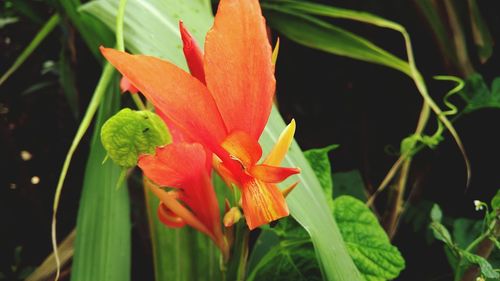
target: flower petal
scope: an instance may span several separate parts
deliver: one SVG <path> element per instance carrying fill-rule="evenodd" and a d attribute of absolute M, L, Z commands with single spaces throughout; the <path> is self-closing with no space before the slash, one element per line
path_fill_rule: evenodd
<path fill-rule="evenodd" d="M 236 131 L 232 133 L 223 141 L 222 146 L 229 154 L 232 158 L 240 162 L 243 166 L 243 168 L 248 168 L 252 166 L 261 158 L 262 154 L 262 149 L 258 142 L 245 132 L 243 131 Z"/>
<path fill-rule="evenodd" d="M 272 50 L 268 40 L 265 24 L 258 0 L 221 0 L 218 9 L 212 29 L 207 34 L 205 45 L 205 55 L 204 60 L 206 83 L 216 102 L 229 133 L 238 130 L 245 131 L 255 139 L 258 140 L 267 122 L 270 113 L 275 87 L 274 68 L 271 57 Z"/>
<path fill-rule="evenodd" d="M 132 94 L 136 94 L 138 91 L 138 89 L 132 85 L 128 79 L 124 76 L 123 75 L 120 81 L 120 88 L 123 94 L 124 93 L 128 91 Z"/>
<path fill-rule="evenodd" d="M 242 189 L 242 205 L 245 218 L 248 226 L 251 230 L 262 225 L 289 215 L 289 211 L 283 195 L 276 185 L 268 183 L 265 183 L 254 178 L 253 178 L 245 183 Z"/>
<path fill-rule="evenodd" d="M 179 228 L 185 226 L 186 224 L 183 220 L 169 209 L 168 209 L 161 201 L 157 211 L 158 217 L 161 222 L 167 226 L 173 228 Z"/>
<path fill-rule="evenodd" d="M 203 55 L 201 49 L 196 41 L 185 27 L 182 21 L 179 21 L 179 27 L 183 44 L 183 50 L 191 75 L 198 79 L 205 85 L 205 76 L 203 62 Z"/>
<path fill-rule="evenodd" d="M 222 119 L 215 103 L 205 86 L 198 80 L 176 66 L 166 61 L 153 57 L 141 55 L 132 55 L 112 49 L 101 47 L 101 51 L 108 61 L 120 71 L 150 101 L 158 108 L 187 135 L 192 139 L 204 144 L 213 150 L 217 149 L 227 133 Z"/>
<path fill-rule="evenodd" d="M 279 183 L 283 181 L 290 176 L 296 174 L 300 173 L 300 168 L 290 168 L 270 166 L 263 164 L 253 166 L 250 170 L 250 174 L 256 178 L 264 182 L 271 183 Z"/>
<path fill-rule="evenodd" d="M 266 158 L 262 163 L 273 166 L 279 166 L 285 157 L 293 140 L 294 132 L 295 134 L 296 124 L 294 118 L 290 123 L 283 131 L 280 135 L 278 140 L 273 148 Z"/>

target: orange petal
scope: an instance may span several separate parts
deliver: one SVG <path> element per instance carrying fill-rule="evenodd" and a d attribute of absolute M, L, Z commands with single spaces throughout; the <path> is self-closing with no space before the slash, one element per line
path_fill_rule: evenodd
<path fill-rule="evenodd" d="M 271 109 L 275 87 L 274 68 L 271 57 L 272 50 L 268 40 L 265 24 L 258 0 L 221 0 L 215 18 L 214 25 L 207 35 L 205 45 L 205 56 L 204 60 L 205 74 L 207 85 L 217 104 L 229 132 L 237 130 L 245 131 L 255 139 L 259 138 L 267 122 Z"/>
<path fill-rule="evenodd" d="M 122 93 L 129 92 L 132 94 L 136 94 L 138 91 L 138 89 L 130 83 L 130 81 L 124 76 L 123 75 L 120 81 L 120 88 Z"/>
<path fill-rule="evenodd" d="M 226 135 L 226 130 L 220 114 L 214 101 L 207 89 L 201 82 L 176 66 L 166 61 L 153 57 L 141 55 L 132 55 L 112 49 L 100 47 L 101 51 L 108 61 L 122 73 L 138 89 L 179 128 L 192 139 L 207 145 L 211 149 L 216 150 Z"/>
<path fill-rule="evenodd" d="M 293 118 L 289 125 L 284 129 L 275 145 L 264 161 L 263 164 L 274 166 L 279 166 L 285 157 L 293 140 L 294 132 L 295 134 L 296 124 Z"/>
<path fill-rule="evenodd" d="M 256 140 L 246 133 L 242 131 L 236 131 L 232 133 L 223 141 L 222 146 L 230 155 L 234 159 L 238 161 L 242 164 L 244 168 L 248 168 L 252 166 L 261 158 L 262 154 L 262 149 L 259 144 Z"/>
<path fill-rule="evenodd" d="M 138 165 L 143 171 L 145 175 L 159 185 L 171 187 L 179 187 L 190 180 L 195 175 L 199 175 L 205 170 L 206 164 L 206 153 L 202 145 L 196 143 L 192 144 L 182 143 L 174 143 L 161 147 L 157 147 L 155 155 L 143 155 L 139 157 Z"/>
<path fill-rule="evenodd" d="M 264 182 L 271 183 L 278 183 L 283 181 L 290 176 L 296 174 L 300 173 L 300 168 L 292 168 L 278 167 L 261 164 L 262 165 L 257 165 L 253 166 L 250 170 L 250 174 L 256 178 Z"/>
<path fill-rule="evenodd" d="M 283 196 L 286 198 L 290 193 L 290 192 L 294 190 L 296 186 L 301 182 L 299 181 L 298 181 L 294 183 L 289 186 L 283 190 L 282 191 Z"/>
<path fill-rule="evenodd" d="M 167 226 L 173 228 L 179 228 L 185 226 L 186 224 L 183 220 L 169 209 L 168 209 L 161 201 L 157 211 L 158 217 L 161 222 Z"/>
<path fill-rule="evenodd" d="M 242 189 L 242 205 L 245 218 L 248 226 L 250 230 L 283 217 L 288 216 L 289 211 L 283 195 L 276 185 L 262 182 L 256 179 L 251 179 L 245 183 Z"/>
<path fill-rule="evenodd" d="M 201 49 L 196 41 L 185 27 L 182 21 L 179 21 L 179 27 L 183 44 L 183 52 L 190 71 L 191 75 L 195 77 L 199 80 L 205 85 L 205 76 L 203 62 L 203 55 Z"/>

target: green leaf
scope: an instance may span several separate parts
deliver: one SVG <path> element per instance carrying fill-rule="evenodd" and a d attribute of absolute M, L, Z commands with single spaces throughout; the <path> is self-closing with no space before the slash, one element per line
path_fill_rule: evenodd
<path fill-rule="evenodd" d="M 494 79 L 491 86 L 491 91 L 488 87 L 482 76 L 478 73 L 474 73 L 466 79 L 466 83 L 464 89 L 459 93 L 462 97 L 467 103 L 464 112 L 469 113 L 480 109 L 487 108 L 500 108 L 500 76 Z"/>
<path fill-rule="evenodd" d="M 104 95 L 98 114 L 85 173 L 77 221 L 77 232 L 85 235 L 76 235 L 74 256 L 72 266 L 71 281 L 102 280 L 116 280 L 125 281 L 130 279 L 131 236 L 130 207 L 127 188 L 123 187 L 117 190 L 115 186 L 121 172 L 119 167 L 109 161 L 102 165 L 102 161 L 107 154 L 101 143 L 100 136 L 100 129 L 105 120 L 109 118 L 119 107 L 119 101 L 120 97 L 116 75 L 113 83 L 109 84 L 107 91 Z"/>
<path fill-rule="evenodd" d="M 363 202 L 350 196 L 342 196 L 334 200 L 334 215 L 348 248 L 350 254 L 359 270 L 364 276 L 366 280 L 391 280 L 397 277 L 401 271 L 405 268 L 405 262 L 399 251 L 395 246 L 391 245 L 390 240 L 375 216 Z"/>
<path fill-rule="evenodd" d="M 432 221 L 437 222 L 441 222 L 443 216 L 441 208 L 436 204 L 434 204 L 431 210 L 430 215 Z"/>
<path fill-rule="evenodd" d="M 453 223 L 453 240 L 457 246 L 461 248 L 465 248 L 478 237 L 480 236 L 482 231 L 483 221 L 479 220 L 472 220 L 464 218 L 458 218 Z"/>
<path fill-rule="evenodd" d="M 75 119 L 78 119 L 79 114 L 78 91 L 76 84 L 75 76 L 72 65 L 70 56 L 71 56 L 69 48 L 67 45 L 63 45 L 59 57 L 58 67 L 59 79 L 59 83 L 61 86 L 66 97 L 66 99 Z"/>
<path fill-rule="evenodd" d="M 250 272 L 247 281 L 259 280 L 267 280 L 271 281 L 280 280 L 297 280 L 301 281 L 314 280 L 323 280 L 322 277 L 320 267 L 316 259 L 314 249 L 308 234 L 293 218 L 289 217 L 280 220 L 276 226 L 272 228 L 263 228 L 263 237 L 273 240 L 278 239 L 267 251 L 265 255 L 261 256 L 256 259 L 256 264 Z"/>
<path fill-rule="evenodd" d="M 491 202 L 491 204 L 492 210 L 496 210 L 500 209 L 500 188 L 492 199 Z"/>
<path fill-rule="evenodd" d="M 407 63 L 360 36 L 316 18 L 293 10 L 281 7 L 279 5 L 263 4 L 270 26 L 278 31 L 290 39 L 300 44 L 327 52 L 360 60 L 383 65 L 396 69 L 409 75 L 411 73 Z"/>
<path fill-rule="evenodd" d="M 487 278 L 499 278 L 500 274 L 494 270 L 490 263 L 484 258 L 480 256 L 464 251 L 460 251 L 461 255 L 462 255 L 463 259 L 470 263 L 479 265 L 482 274 Z"/>
<path fill-rule="evenodd" d="M 321 185 L 326 196 L 326 198 L 330 207 L 333 208 L 333 188 L 331 170 L 331 165 L 329 160 L 328 153 L 334 149 L 335 149 L 339 146 L 334 144 L 324 148 L 316 149 L 312 149 L 304 152 L 304 156 L 306 157 Z"/>
<path fill-rule="evenodd" d="M 367 196 L 365 189 L 365 185 L 362 177 L 359 170 L 351 170 L 353 171 L 341 172 L 337 172 L 332 175 L 334 187 L 333 189 L 333 193 L 334 199 L 342 195 L 349 195 L 366 202 Z"/>

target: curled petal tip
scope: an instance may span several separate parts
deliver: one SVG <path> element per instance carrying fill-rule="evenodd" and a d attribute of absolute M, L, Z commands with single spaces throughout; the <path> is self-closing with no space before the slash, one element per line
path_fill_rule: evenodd
<path fill-rule="evenodd" d="M 288 196 L 290 192 L 294 190 L 296 186 L 301 182 L 299 181 L 298 181 L 294 183 L 282 191 L 283 196 L 286 197 Z"/>

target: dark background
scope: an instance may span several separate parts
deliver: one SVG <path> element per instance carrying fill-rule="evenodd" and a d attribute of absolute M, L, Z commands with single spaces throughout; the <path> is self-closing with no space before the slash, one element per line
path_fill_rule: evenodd
<path fill-rule="evenodd" d="M 27 61 L 0 89 L 0 222 L 0 272 L 7 272 L 14 262 L 14 249 L 21 245 L 21 266 L 36 266 L 51 252 L 50 237 L 50 224 L 54 191 L 63 161 L 80 120 L 75 117 L 58 82 L 58 75 L 53 70 L 41 75 L 42 66 L 48 59 L 57 63 L 62 44 L 66 39 L 74 43 L 76 57 L 73 63 L 79 96 L 79 111 L 84 112 L 101 71 L 100 66 L 72 28 L 57 28 L 40 46 Z M 322 147 L 333 143 L 340 144 L 340 148 L 331 153 L 333 172 L 357 169 L 361 172 L 367 187 L 377 187 L 398 156 L 387 153 L 386 147 L 390 146 L 397 150 L 402 139 L 412 133 L 416 125 L 422 101 L 412 81 L 402 73 L 383 67 L 316 51 L 296 44 L 281 36 L 281 45 L 277 68 L 277 94 L 281 113 L 287 121 L 293 117 L 298 122 L 296 138 L 303 149 Z M 427 201 L 438 203 L 448 217 L 482 218 L 474 209 L 473 200 L 489 201 L 500 186 L 500 174 L 498 170 L 500 155 L 498 125 L 500 110 L 486 109 L 462 117 L 455 124 L 471 160 L 472 176 L 470 186 L 466 188 L 465 164 L 456 144 L 448 133 L 436 150 L 425 149 L 415 159 L 410 179 L 415 184 L 414 205 Z M 431 76 L 453 73 L 454 69 L 446 68 L 431 31 L 412 1 L 322 1 L 329 4 L 371 12 L 403 24 L 411 35 L 418 67 L 426 79 L 431 94 L 439 103 L 451 85 L 445 82 L 434 82 Z M 414 232 L 412 224 L 403 222 L 394 240 L 406 260 L 407 266 L 399 280 L 452 280 L 451 272 L 441 244 L 428 242 L 426 225 Z M 84 167 L 87 155 L 89 136 L 87 135 L 75 155 L 65 184 L 58 216 L 58 231 L 60 240 L 72 230 L 75 224 Z M 4 72 L 41 27 L 42 22 L 20 15 L 20 22 L 0 28 L 0 73 Z M 140 210 L 142 191 L 132 185 L 131 193 L 135 211 L 133 211 L 133 270 L 134 280 L 152 280 L 152 274 L 146 227 Z M 404 42 L 398 33 L 348 21 L 334 22 L 372 41 L 400 57 L 405 58 Z M 478 1 L 481 11 L 494 38 L 500 38 L 499 6 L 492 1 Z M 486 64 L 480 65 L 477 59 L 473 61 L 475 69 L 482 74 L 489 85 L 493 78 L 499 76 L 500 51 L 496 45 L 493 54 Z M 39 17 L 46 20 L 54 11 L 43 2 L 33 1 Z M 34 158 L 24 162 L 19 155 L 22 150 L 30 151 Z M 29 88 L 43 82 L 50 83 L 41 89 L 22 94 Z M 383 195 L 376 208 L 383 210 L 385 201 Z M 40 177 L 40 184 L 30 184 L 33 176 Z M 471 58 L 476 58 L 474 48 L 469 48 Z M 452 98 L 455 103 L 460 104 L 460 98 Z M 429 134 L 435 124 L 431 119 Z"/>

